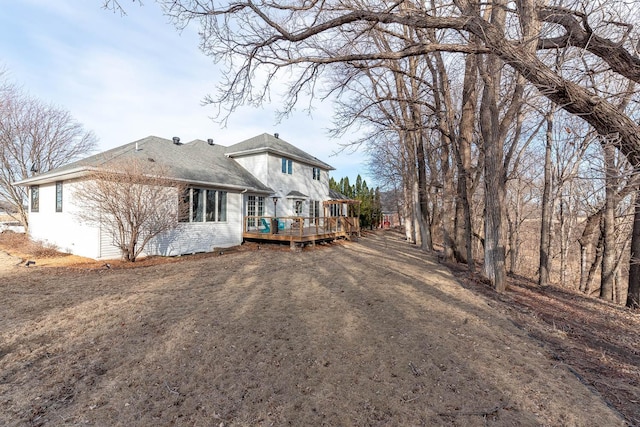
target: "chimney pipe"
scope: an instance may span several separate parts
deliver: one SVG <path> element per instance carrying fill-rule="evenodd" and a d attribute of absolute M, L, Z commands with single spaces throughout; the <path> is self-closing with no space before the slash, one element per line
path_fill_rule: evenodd
<path fill-rule="evenodd" d="M 180 138 L 178 137 L 173 137 L 173 143 L 177 145 L 180 145 Z"/>

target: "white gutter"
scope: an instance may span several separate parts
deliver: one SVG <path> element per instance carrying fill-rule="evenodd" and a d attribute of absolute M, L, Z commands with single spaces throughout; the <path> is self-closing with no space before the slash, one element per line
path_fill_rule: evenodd
<path fill-rule="evenodd" d="M 86 175 L 91 172 L 99 170 L 97 168 L 84 166 L 83 167 L 79 167 L 56 172 L 47 173 L 30 177 L 19 181 L 13 182 L 12 185 L 18 185 L 20 186 L 38 184 L 80 177 Z"/>

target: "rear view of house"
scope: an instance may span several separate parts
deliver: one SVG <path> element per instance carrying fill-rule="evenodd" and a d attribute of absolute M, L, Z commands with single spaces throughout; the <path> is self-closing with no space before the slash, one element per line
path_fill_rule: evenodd
<path fill-rule="evenodd" d="M 29 187 L 29 233 L 32 239 L 55 245 L 62 251 L 96 259 L 112 259 L 121 256 L 107 221 L 92 223 L 82 220 L 84 207 L 79 194 L 87 187 L 83 185 L 95 171 L 117 167 L 119 162 L 130 160 L 163 165 L 167 180 L 181 184 L 183 191 L 175 193 L 175 200 L 183 200 L 188 209 L 179 219 L 177 226 L 153 239 L 145 249 L 145 254 L 170 256 L 200 252 L 238 245 L 246 238 L 255 237 L 269 239 L 281 227 L 280 238 L 295 228 L 297 234 L 304 226 L 325 224 L 319 219 L 328 215 L 331 198 L 329 190 L 329 172 L 334 168 L 274 135 L 263 134 L 230 146 L 217 145 L 211 140 L 196 140 L 183 144 L 179 138 L 167 139 L 151 136 L 89 157 L 15 183 Z M 341 211 L 331 208 L 332 216 L 340 216 Z"/>

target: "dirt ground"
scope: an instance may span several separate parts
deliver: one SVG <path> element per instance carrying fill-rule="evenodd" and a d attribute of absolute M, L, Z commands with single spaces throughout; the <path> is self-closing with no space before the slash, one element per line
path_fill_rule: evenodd
<path fill-rule="evenodd" d="M 319 246 L 301 251 L 250 245 L 212 255 L 182 257 L 171 262 L 143 261 L 133 268 L 89 262 L 71 267 L 46 267 L 41 259 L 28 268 L 17 258 L 0 253 L 0 425 L 18 426 L 61 425 L 177 425 L 210 426 L 327 425 L 592 426 L 637 425 L 638 374 L 637 332 L 640 316 L 615 307 L 584 306 L 590 316 L 607 328 L 626 315 L 628 337 L 601 349 L 592 348 L 600 362 L 574 361 L 573 310 L 548 290 L 547 312 L 541 314 L 526 301 L 538 292 L 519 285 L 500 297 L 461 272 L 459 282 L 446 266 L 403 241 L 399 234 L 380 231 L 354 242 Z M 620 405 L 621 394 L 609 394 L 582 371 L 585 366 L 605 372 L 619 365 L 613 350 L 627 349 L 627 400 Z M 600 380 L 614 388 L 614 380 L 601 374 Z"/>

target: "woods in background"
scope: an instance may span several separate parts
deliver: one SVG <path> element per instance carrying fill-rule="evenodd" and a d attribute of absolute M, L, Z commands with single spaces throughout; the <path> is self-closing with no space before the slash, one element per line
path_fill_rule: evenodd
<path fill-rule="evenodd" d="M 180 29 L 192 23 L 200 27 L 202 52 L 227 65 L 227 77 L 207 100 L 221 107 L 222 119 L 241 105 L 258 105 L 271 99 L 274 83 L 283 75 L 288 83 L 282 89 L 282 115 L 291 111 L 301 100 L 332 99 L 337 105 L 333 136 L 360 135 L 354 142 L 370 151 L 372 170 L 381 187 L 398 189 L 402 194 L 406 238 L 428 251 L 441 244 L 444 258 L 466 263 L 472 271 L 479 260 L 483 273 L 498 292 L 505 290 L 508 271 L 536 278 L 541 286 L 555 282 L 634 307 L 640 307 L 640 203 L 636 203 L 640 189 L 636 178 L 640 165 L 640 134 L 637 85 L 640 81 L 639 31 L 634 26 L 640 15 L 640 5 L 624 1 L 509 1 L 446 0 L 379 2 L 359 1 L 273 2 L 232 1 L 215 3 L 186 0 L 161 1 L 167 14 Z M 105 6 L 120 9 L 118 1 L 105 0 Z"/>
<path fill-rule="evenodd" d="M 358 174 L 355 184 L 351 185 L 348 177 L 341 178 L 339 182 L 335 181 L 333 177 L 330 178 L 329 185 L 330 189 L 337 191 L 348 198 L 360 201 L 359 213 L 360 224 L 362 228 L 367 228 L 371 229 L 380 227 L 382 220 L 382 210 L 381 195 L 379 187 L 369 189 L 367 183 Z"/>

